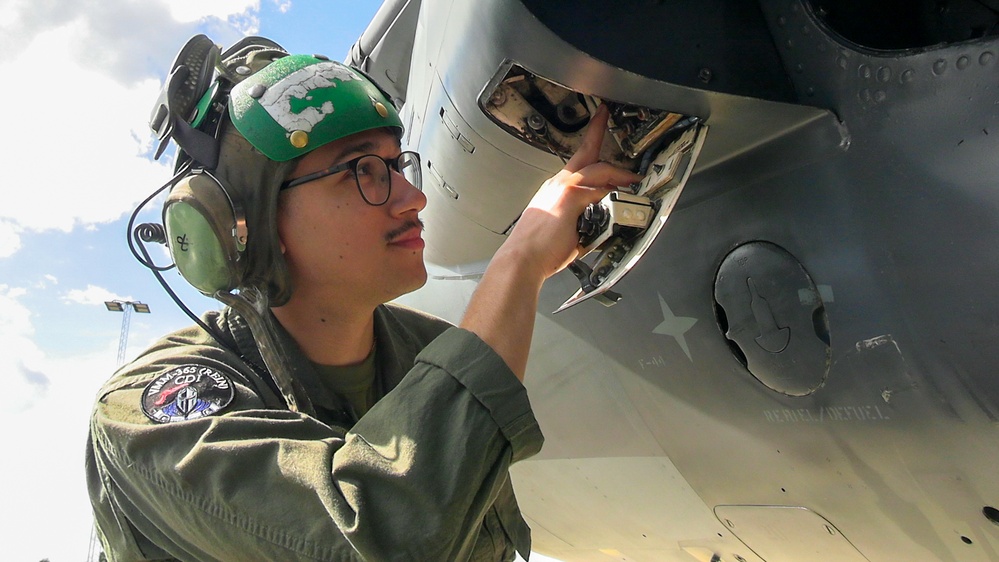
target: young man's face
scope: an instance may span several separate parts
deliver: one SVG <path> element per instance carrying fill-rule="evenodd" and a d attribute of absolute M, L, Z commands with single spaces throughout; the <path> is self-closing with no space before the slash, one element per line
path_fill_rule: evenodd
<path fill-rule="evenodd" d="M 323 177 L 285 190 L 279 196 L 277 225 L 283 253 L 292 277 L 294 298 L 318 299 L 317 306 L 325 299 L 368 306 L 383 303 L 421 287 L 427 279 L 423 258 L 422 226 L 417 215 L 426 205 L 426 196 L 398 173 L 391 171 L 391 192 L 387 202 L 380 206 L 368 205 L 361 196 L 353 173 L 348 170 Z M 355 134 L 323 146 L 306 155 L 288 177 L 294 179 L 367 154 L 374 154 L 389 160 L 400 154 L 399 141 L 387 130 L 379 129 Z"/>

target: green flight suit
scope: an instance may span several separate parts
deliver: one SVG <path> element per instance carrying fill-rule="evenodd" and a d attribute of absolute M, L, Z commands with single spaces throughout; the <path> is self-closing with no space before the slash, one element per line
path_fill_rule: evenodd
<path fill-rule="evenodd" d="M 474 334 L 404 307 L 385 305 L 375 312 L 379 390 L 385 395 L 358 421 L 342 401 L 323 388 L 310 364 L 286 334 L 280 334 L 294 373 L 314 405 L 314 416 L 289 411 L 267 374 L 245 321 L 230 309 L 207 313 L 204 320 L 226 339 L 224 347 L 198 327 L 170 334 L 116 374 L 99 392 L 92 419 L 87 455 L 88 485 L 97 523 L 110 560 L 286 561 L 295 560 L 412 560 L 416 561 L 513 560 L 517 550 L 526 559 L 530 550 L 530 531 L 519 511 L 508 472 L 509 464 L 538 453 L 544 441 L 523 387 L 499 356 Z M 196 419 L 157 424 L 143 412 L 144 391 L 167 373 L 188 365 L 210 370 L 219 381 L 231 380 L 234 397 L 221 411 Z"/>

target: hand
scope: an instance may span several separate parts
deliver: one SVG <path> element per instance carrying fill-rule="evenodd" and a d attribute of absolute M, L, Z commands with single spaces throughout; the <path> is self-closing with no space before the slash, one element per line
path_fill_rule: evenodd
<path fill-rule="evenodd" d="M 591 119 L 580 147 L 563 169 L 543 184 L 522 215 L 509 237 L 493 257 L 468 305 L 460 326 L 474 333 L 494 349 L 520 381 L 524 378 L 541 287 L 545 279 L 564 268 L 579 254 L 578 218 L 588 204 L 600 201 L 610 189 L 639 181 L 640 176 L 598 160 L 609 115 L 608 110 L 602 105 Z"/>
<path fill-rule="evenodd" d="M 609 116 L 606 106 L 601 105 L 591 119 L 581 145 L 562 170 L 544 183 L 528 205 L 500 252 L 511 253 L 526 267 L 532 270 L 544 280 L 562 270 L 578 256 L 579 246 L 578 219 L 588 204 L 601 200 L 609 190 L 639 181 L 642 176 L 598 160 Z"/>

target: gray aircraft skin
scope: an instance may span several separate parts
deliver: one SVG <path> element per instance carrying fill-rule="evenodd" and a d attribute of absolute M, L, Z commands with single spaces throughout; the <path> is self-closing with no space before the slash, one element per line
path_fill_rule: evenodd
<path fill-rule="evenodd" d="M 526 385 L 547 440 L 542 453 L 510 471 L 538 552 L 567 561 L 999 561 L 999 292 L 999 1 L 725 0 L 558 0 L 389 0 L 347 57 L 372 75 L 402 104 L 407 146 L 420 151 L 424 162 L 427 286 L 401 301 L 457 322 L 486 264 L 534 193 L 574 149 L 596 100 L 610 104 L 614 122 L 604 146 L 607 159 L 639 170 L 644 154 L 624 156 L 644 125 L 671 114 L 675 128 L 660 132 L 648 155 L 676 139 L 680 122 L 697 137 L 674 181 L 679 198 L 641 259 L 612 267 L 630 269 L 611 289 L 623 297 L 610 307 L 588 297 L 554 314 L 583 284 L 568 270 L 549 280 L 542 292 Z"/>

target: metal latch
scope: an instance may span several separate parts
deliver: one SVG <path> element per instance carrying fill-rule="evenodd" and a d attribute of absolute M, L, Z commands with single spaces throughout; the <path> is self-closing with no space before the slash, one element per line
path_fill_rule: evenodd
<path fill-rule="evenodd" d="M 638 185 L 633 194 L 617 191 L 609 194 L 597 204 L 589 206 L 579 220 L 581 256 L 568 266 L 580 283 L 580 288 L 554 312 L 560 312 L 591 297 L 610 307 L 622 297 L 610 289 L 637 264 L 661 231 L 691 173 L 706 136 L 707 125 L 692 120 L 690 126 L 656 155 L 649 165 L 647 174 Z"/>
<path fill-rule="evenodd" d="M 474 152 L 475 148 L 473 144 L 460 131 L 455 123 L 447 113 L 443 106 L 440 111 L 440 116 L 451 137 L 459 143 L 463 150 L 470 154 Z"/>
<path fill-rule="evenodd" d="M 598 248 L 613 236 L 626 237 L 639 234 L 647 229 L 655 213 L 654 205 L 650 199 L 613 190 L 599 202 L 588 205 L 583 214 L 578 219 L 577 226 L 584 255 Z"/>

